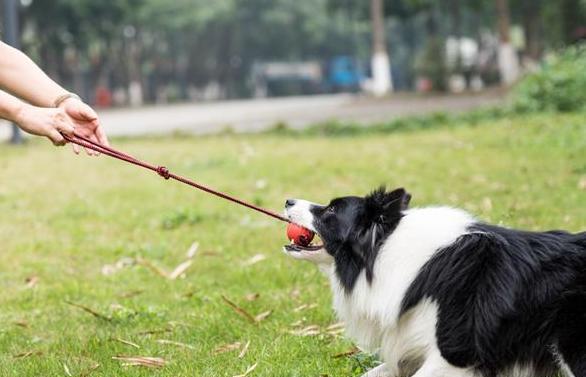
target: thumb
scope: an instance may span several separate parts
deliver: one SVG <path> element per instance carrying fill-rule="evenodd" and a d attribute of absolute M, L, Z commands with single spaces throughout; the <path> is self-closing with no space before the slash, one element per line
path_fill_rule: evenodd
<path fill-rule="evenodd" d="M 78 109 L 79 117 L 84 119 L 88 121 L 94 121 L 98 119 L 97 113 L 88 105 L 84 103 L 82 103 L 80 107 Z"/>
<path fill-rule="evenodd" d="M 64 104 L 63 108 L 68 115 L 74 119 L 78 120 L 82 120 L 91 122 L 97 120 L 97 114 L 90 106 L 79 100 L 73 100 Z"/>

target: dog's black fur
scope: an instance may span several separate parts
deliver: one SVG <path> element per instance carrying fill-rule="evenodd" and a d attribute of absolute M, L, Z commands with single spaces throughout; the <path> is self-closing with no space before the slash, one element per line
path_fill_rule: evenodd
<path fill-rule="evenodd" d="M 335 259 L 337 273 L 343 286 L 347 291 L 351 291 L 360 273 L 364 270 L 369 283 L 373 277 L 373 267 L 381 245 L 396 227 L 402 216 L 401 212 L 407 208 L 411 197 L 403 188 L 388 192 L 382 187 L 364 198 L 358 197 L 345 197 L 332 200 L 328 206 L 314 206 L 311 211 L 316 220 L 316 230 L 323 240 L 325 248 Z"/>
<path fill-rule="evenodd" d="M 556 355 L 562 356 L 576 377 L 586 377 L 586 233 L 572 234 L 563 231 L 535 232 L 518 231 L 476 222 L 467 233 L 450 245 L 438 251 L 419 272 L 403 300 L 402 315 L 426 298 L 430 298 L 438 304 L 437 342 L 443 357 L 453 365 L 461 367 L 475 367 L 486 377 L 495 377 L 516 365 L 531 364 L 543 375 L 554 375 L 559 368 Z M 403 188 L 388 193 L 380 188 L 365 198 L 349 197 L 335 199 L 327 206 L 314 206 L 311 211 L 315 219 L 315 227 L 324 242 L 325 248 L 334 258 L 337 275 L 346 292 L 351 293 L 360 274 L 364 271 L 369 282 L 373 281 L 373 268 L 381 246 L 399 224 L 411 197 Z"/>
<path fill-rule="evenodd" d="M 406 312 L 427 296 L 439 304 L 437 332 L 438 344 L 444 358 L 454 365 L 462 367 L 474 365 L 488 377 L 492 377 L 514 364 L 532 363 L 544 375 L 553 375 L 559 367 L 550 347 L 555 347 L 577 376 L 586 376 L 586 278 L 586 233 L 574 235 L 559 231 L 537 233 L 513 230 L 484 224 L 475 224 L 469 233 L 436 254 L 422 269 L 404 298 L 402 312 Z M 576 341 L 580 333 L 582 341 Z"/>

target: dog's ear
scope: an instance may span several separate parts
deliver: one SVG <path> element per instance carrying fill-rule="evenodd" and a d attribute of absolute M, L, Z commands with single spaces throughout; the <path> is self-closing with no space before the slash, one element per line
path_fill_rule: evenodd
<path fill-rule="evenodd" d="M 385 222 L 400 216 L 402 211 L 407 209 L 412 196 L 403 188 L 399 188 L 389 192 L 383 187 L 381 187 L 371 193 L 365 198 L 367 215 L 371 220 Z"/>

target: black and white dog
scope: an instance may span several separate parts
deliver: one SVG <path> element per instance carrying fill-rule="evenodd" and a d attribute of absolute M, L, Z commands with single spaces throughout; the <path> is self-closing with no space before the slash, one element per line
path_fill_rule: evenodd
<path fill-rule="evenodd" d="M 347 332 L 361 346 L 379 354 L 385 363 L 369 375 L 396 377 L 554 377 L 562 373 L 568 376 L 586 377 L 586 232 L 575 234 L 560 231 L 538 232 L 519 231 L 482 223 L 463 210 L 441 207 L 407 209 L 410 196 L 403 188 L 390 192 L 380 189 L 365 197 L 346 197 L 335 199 L 325 206 L 301 200 L 287 200 L 285 213 L 291 220 L 316 232 L 324 244 L 305 247 L 290 245 L 285 247 L 286 253 L 294 258 L 312 261 L 330 277 L 335 311 L 346 324 Z"/>

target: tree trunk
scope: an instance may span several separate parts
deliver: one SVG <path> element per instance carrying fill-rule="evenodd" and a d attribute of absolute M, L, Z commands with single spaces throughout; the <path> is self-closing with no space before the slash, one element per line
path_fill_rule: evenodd
<path fill-rule="evenodd" d="M 136 36 L 137 31 L 133 28 L 131 32 L 128 33 L 127 42 L 128 78 L 129 78 L 128 91 L 129 104 L 133 107 L 142 106 L 144 101 L 142 75 L 141 71 L 140 58 L 141 53 L 138 39 Z"/>
<path fill-rule="evenodd" d="M 519 63 L 516 51 L 510 40 L 510 16 L 508 0 L 496 0 L 496 5 L 498 25 L 500 44 L 499 42 L 498 60 L 501 82 L 507 85 L 511 84 L 517 80 L 519 76 Z"/>
<path fill-rule="evenodd" d="M 451 0 L 451 11 L 453 19 L 453 33 L 456 40 L 457 46 L 455 61 L 455 70 L 458 74 L 462 72 L 461 43 L 462 34 L 461 29 L 461 7 L 460 0 Z"/>
<path fill-rule="evenodd" d="M 383 96 L 392 91 L 392 86 L 390 62 L 389 56 L 387 52 L 385 38 L 384 11 L 382 0 L 371 0 L 371 15 L 372 21 L 373 43 L 372 68 L 373 84 L 372 90 L 375 96 Z"/>
<path fill-rule="evenodd" d="M 539 61 L 541 58 L 543 50 L 542 43 L 542 37 L 541 33 L 542 27 L 540 15 L 540 11 L 542 8 L 542 0 L 523 0 L 523 25 L 526 44 L 527 56 L 534 61 Z"/>
<path fill-rule="evenodd" d="M 564 42 L 569 43 L 575 43 L 579 40 L 578 29 L 584 26 L 584 17 L 585 17 L 580 0 L 560 0 L 562 16 Z"/>

